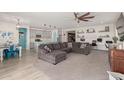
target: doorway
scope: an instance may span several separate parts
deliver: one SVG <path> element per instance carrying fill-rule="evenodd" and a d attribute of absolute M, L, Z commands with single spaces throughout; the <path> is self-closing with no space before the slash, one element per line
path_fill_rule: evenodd
<path fill-rule="evenodd" d="M 69 31 L 68 34 L 68 42 L 75 42 L 76 41 L 75 38 L 75 31 Z"/>
<path fill-rule="evenodd" d="M 27 45 L 26 46 L 27 42 L 27 29 L 25 28 L 19 28 L 19 45 L 22 46 L 22 49 L 26 49 Z"/>

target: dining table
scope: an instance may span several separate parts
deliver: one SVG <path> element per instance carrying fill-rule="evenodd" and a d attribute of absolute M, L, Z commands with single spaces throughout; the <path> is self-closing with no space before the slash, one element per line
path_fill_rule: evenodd
<path fill-rule="evenodd" d="M 3 62 L 4 58 L 3 59 L 3 54 L 5 49 L 9 49 L 9 46 L 0 46 L 0 58 L 1 64 Z M 20 50 L 19 51 L 19 58 L 23 57 L 22 56 L 22 47 L 20 46 L 16 46 L 16 49 Z"/>

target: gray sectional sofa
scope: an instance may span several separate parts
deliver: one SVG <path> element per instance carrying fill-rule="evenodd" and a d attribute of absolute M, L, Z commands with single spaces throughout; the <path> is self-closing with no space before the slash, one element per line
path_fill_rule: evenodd
<path fill-rule="evenodd" d="M 88 43 L 83 43 L 77 42 L 71 43 L 71 48 L 68 44 L 70 43 L 64 42 L 62 43 L 57 43 L 43 44 L 39 45 L 38 50 L 38 58 L 51 63 L 55 65 L 56 64 L 66 59 L 67 52 L 68 53 L 72 52 L 88 55 L 90 53 L 91 49 L 91 45 Z"/>

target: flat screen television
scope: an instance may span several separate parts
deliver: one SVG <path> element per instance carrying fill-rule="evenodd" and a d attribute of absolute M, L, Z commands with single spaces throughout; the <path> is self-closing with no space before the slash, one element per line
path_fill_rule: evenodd
<path fill-rule="evenodd" d="M 41 35 L 36 35 L 36 38 L 41 38 Z"/>

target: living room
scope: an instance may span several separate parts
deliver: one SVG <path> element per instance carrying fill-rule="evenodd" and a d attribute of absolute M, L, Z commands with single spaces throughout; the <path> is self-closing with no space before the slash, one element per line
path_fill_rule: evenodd
<path fill-rule="evenodd" d="M 124 36 L 124 0 L 29 0 L 1 0 L 0 5 L 0 83 L 1 93 L 40 93 L 85 93 L 100 93 L 98 92 L 107 93 L 123 93 L 124 67 L 124 42 L 123 44 Z"/>
<path fill-rule="evenodd" d="M 109 75 L 111 70 L 109 62 L 109 50 L 116 47 L 118 49 L 123 49 L 123 40 L 119 40 L 123 35 L 123 34 L 120 29 L 124 28 L 119 26 L 124 24 L 124 20 L 123 13 L 119 12 L 1 12 L 0 15 L 1 22 L 0 23 L 0 36 L 1 52 L 1 61 L 0 70 L 1 68 L 0 75 L 0 79 L 38 79 L 45 80 L 43 79 L 62 80 L 76 80 L 74 79 L 83 80 L 93 80 L 95 79 L 100 80 L 104 80 L 110 79 Z M 11 58 L 10 53 L 12 52 L 7 52 L 6 56 L 5 45 L 3 49 L 3 45 L 12 44 L 16 45 L 16 52 Z M 120 70 L 119 71 L 123 73 L 123 69 Z M 122 34 L 120 36 L 119 30 Z M 109 74 L 106 72 L 109 71 Z M 58 74 L 61 73 L 61 75 Z"/>

